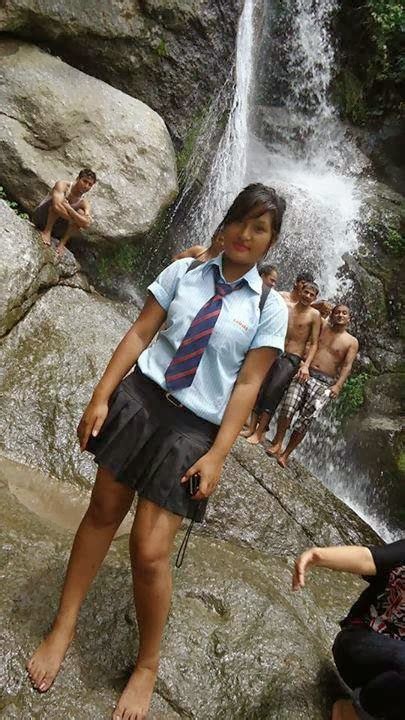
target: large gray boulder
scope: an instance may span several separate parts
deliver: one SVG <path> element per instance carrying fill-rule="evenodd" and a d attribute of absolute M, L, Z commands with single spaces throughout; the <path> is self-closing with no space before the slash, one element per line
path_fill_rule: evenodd
<path fill-rule="evenodd" d="M 0 200 L 0 228 L 1 248 L 0 271 L 0 337 L 10 330 L 28 310 L 42 292 L 57 284 L 65 284 L 88 290 L 89 286 L 86 278 L 81 271 L 80 266 L 70 252 L 66 251 L 61 259 L 52 248 L 46 247 L 32 224 L 19 217 L 4 201 Z"/>
<path fill-rule="evenodd" d="M 152 704 L 151 720 L 186 718 L 216 720 L 329 720 L 331 706 L 337 692 L 337 680 L 331 657 L 331 645 L 338 628 L 337 622 L 357 596 L 363 584 L 357 578 L 318 571 L 310 573 L 305 591 L 295 594 L 290 591 L 293 559 L 280 557 L 269 549 L 266 553 L 218 539 L 195 537 L 191 539 L 183 570 L 175 572 L 173 602 L 164 641 L 161 666 Z M 137 645 L 126 537 L 116 540 L 83 608 L 76 639 L 52 688 L 45 696 L 31 690 L 24 669 L 25 661 L 47 630 L 56 607 L 73 534 L 51 520 L 28 511 L 17 499 L 12 464 L 0 460 L 0 542 L 4 549 L 0 590 L 0 617 L 3 647 L 8 649 L 0 658 L 1 689 L 0 716 L 3 720 L 26 718 L 62 717 L 73 720 L 107 720 L 130 671 Z M 46 486 L 38 485 L 38 492 L 46 492 Z"/>
<path fill-rule="evenodd" d="M 147 103 L 165 119 L 173 136 L 184 141 L 189 127 L 194 123 L 198 124 L 213 96 L 231 72 L 235 45 L 237 18 L 242 4 L 242 0 L 224 0 L 214 3 L 209 0 L 152 0 L 113 3 L 109 0 L 89 0 L 85 3 L 75 0 L 3 0 L 0 9 L 0 30 L 19 35 L 37 43 L 43 43 L 54 53 L 74 66 Z"/>
<path fill-rule="evenodd" d="M 100 377 L 114 350 L 130 326 L 130 322 L 117 308 L 114 303 L 95 294 L 89 294 L 80 289 L 57 286 L 46 291 L 18 324 L 9 332 L 0 349 L 0 364 L 5 370 L 2 386 L 3 403 L 0 412 L 0 444 L 19 458 L 60 478 L 65 478 L 80 484 L 86 477 L 92 477 L 93 469 L 90 459 L 81 455 L 77 446 L 75 429 L 84 407 L 90 398 L 96 381 Z"/>
<path fill-rule="evenodd" d="M 10 195 L 31 212 L 58 179 L 74 180 L 82 166 L 89 166 L 96 171 L 99 181 L 89 195 L 92 206 L 93 225 L 83 235 L 91 241 L 116 242 L 135 239 L 145 234 L 153 225 L 161 211 L 175 199 L 177 191 L 176 166 L 173 146 L 163 120 L 145 104 L 85 74 L 31 45 L 3 38 L 0 42 L 0 105 L 2 109 L 2 122 L 0 128 L 0 176 Z"/>

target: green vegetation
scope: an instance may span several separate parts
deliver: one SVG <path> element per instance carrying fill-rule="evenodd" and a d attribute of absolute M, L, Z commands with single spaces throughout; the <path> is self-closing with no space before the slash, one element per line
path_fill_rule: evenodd
<path fill-rule="evenodd" d="M 340 6 L 337 22 L 337 33 L 340 38 L 340 47 L 341 66 L 336 82 L 335 90 L 338 103 L 344 115 L 356 124 L 364 124 L 396 111 L 401 107 L 405 83 L 405 55 L 404 51 L 405 31 L 405 5 L 397 0 L 368 0 L 356 1 L 343 0 Z"/>
<path fill-rule="evenodd" d="M 155 50 L 156 54 L 160 57 L 167 57 L 168 53 L 166 43 L 165 41 L 162 37 L 158 45 Z"/>
<path fill-rule="evenodd" d="M 387 253 L 396 257 L 402 257 L 405 253 L 405 236 L 393 228 L 389 227 L 387 231 L 386 235 L 383 240 L 383 246 Z"/>
<path fill-rule="evenodd" d="M 111 279 L 115 274 L 134 273 L 142 255 L 142 249 L 139 245 L 127 244 L 120 246 L 109 253 L 98 258 L 97 263 L 97 275 L 100 281 Z"/>
<path fill-rule="evenodd" d="M 9 199 L 3 186 L 0 185 L 0 199 L 6 202 L 7 205 L 15 211 L 17 215 L 23 219 L 29 219 L 29 216 L 21 207 L 16 201 L 9 200 Z"/>
<path fill-rule="evenodd" d="M 179 176 L 184 171 L 192 155 L 197 140 L 200 134 L 206 113 L 205 108 L 194 120 L 184 139 L 182 149 L 177 154 L 177 165 Z"/>
<path fill-rule="evenodd" d="M 346 382 L 338 399 L 332 406 L 334 415 L 341 421 L 343 422 L 358 411 L 364 403 L 365 398 L 364 391 L 366 383 L 370 376 L 367 372 L 363 371 L 356 375 L 352 375 Z"/>

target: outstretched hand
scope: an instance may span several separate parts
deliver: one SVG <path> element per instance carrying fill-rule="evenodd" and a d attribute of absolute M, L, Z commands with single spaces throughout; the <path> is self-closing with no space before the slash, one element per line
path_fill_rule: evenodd
<path fill-rule="evenodd" d="M 313 549 L 311 549 L 303 552 L 300 557 L 296 560 L 295 565 L 292 581 L 292 589 L 296 591 L 305 586 L 305 573 L 308 568 L 313 564 Z"/>
<path fill-rule="evenodd" d="M 191 476 L 198 473 L 200 477 L 199 489 L 193 497 L 196 500 L 203 500 L 209 497 L 215 490 L 219 482 L 223 463 L 223 461 L 218 459 L 218 457 L 214 455 L 212 451 L 208 451 L 190 467 L 181 479 L 181 483 L 183 484 L 187 482 Z"/>
<path fill-rule="evenodd" d="M 87 445 L 90 436 L 95 437 L 97 436 L 108 414 L 108 403 L 105 401 L 96 400 L 92 399 L 85 410 L 77 428 L 77 434 L 80 445 L 80 449 L 83 453 Z"/>

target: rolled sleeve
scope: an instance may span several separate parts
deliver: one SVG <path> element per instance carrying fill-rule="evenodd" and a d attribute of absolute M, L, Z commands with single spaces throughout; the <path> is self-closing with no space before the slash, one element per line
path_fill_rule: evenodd
<path fill-rule="evenodd" d="M 174 297 L 179 280 L 184 276 L 194 259 L 190 258 L 183 258 L 172 263 L 160 273 L 158 277 L 149 285 L 147 289 L 154 297 L 162 308 L 167 311 Z"/>
<path fill-rule="evenodd" d="M 262 311 L 258 327 L 250 347 L 250 349 L 256 349 L 262 347 L 271 347 L 284 352 L 285 340 L 288 324 L 288 309 L 286 303 L 276 291 L 272 290 L 269 295 Z"/>

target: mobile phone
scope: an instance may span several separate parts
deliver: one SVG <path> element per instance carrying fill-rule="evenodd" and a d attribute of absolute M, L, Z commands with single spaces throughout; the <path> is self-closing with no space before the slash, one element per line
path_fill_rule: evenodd
<path fill-rule="evenodd" d="M 188 491 L 190 496 L 193 497 L 197 492 L 199 488 L 200 481 L 200 477 L 199 473 L 195 473 L 189 478 L 188 483 Z"/>

